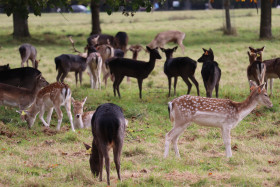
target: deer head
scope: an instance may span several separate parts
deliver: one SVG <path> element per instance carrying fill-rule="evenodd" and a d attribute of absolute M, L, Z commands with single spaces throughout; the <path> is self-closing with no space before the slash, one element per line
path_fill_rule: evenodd
<path fill-rule="evenodd" d="M 178 46 L 175 47 L 171 49 L 168 49 L 160 48 L 163 53 L 165 53 L 167 59 L 172 58 L 173 57 L 173 53 L 177 50 Z"/>
<path fill-rule="evenodd" d="M 271 103 L 269 96 L 268 98 L 267 92 L 265 88 L 265 83 L 264 83 L 259 86 L 254 81 L 250 80 L 250 84 L 251 96 L 257 100 L 257 102 L 261 105 L 268 106 L 266 107 L 271 107 L 273 106 L 272 101 Z"/>
<path fill-rule="evenodd" d="M 204 52 L 200 58 L 199 57 L 198 62 L 201 62 L 214 61 L 214 54 L 211 48 L 208 49 L 210 50 L 207 50 L 203 48 L 202 48 Z"/>
<path fill-rule="evenodd" d="M 257 48 L 255 49 L 249 46 L 249 48 L 250 52 L 256 54 L 257 56 L 256 60 L 258 60 L 262 61 L 262 53 L 264 50 L 265 46 L 261 48 Z"/>

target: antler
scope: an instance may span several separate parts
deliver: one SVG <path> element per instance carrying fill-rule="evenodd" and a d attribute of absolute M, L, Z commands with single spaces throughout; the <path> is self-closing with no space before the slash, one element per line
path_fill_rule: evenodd
<path fill-rule="evenodd" d="M 69 36 L 69 39 L 71 43 L 74 50 L 74 52 L 81 53 L 80 51 L 76 50 L 75 46 L 74 45 L 74 41 L 72 40 L 72 36 Z"/>
<path fill-rule="evenodd" d="M 265 82 L 265 76 L 266 70 L 266 66 L 264 63 L 264 67 L 261 73 L 261 79 L 260 84 L 264 84 Z"/>

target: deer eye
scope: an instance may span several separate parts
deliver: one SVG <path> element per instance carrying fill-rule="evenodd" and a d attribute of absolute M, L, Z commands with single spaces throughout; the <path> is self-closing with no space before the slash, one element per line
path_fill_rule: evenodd
<path fill-rule="evenodd" d="M 265 93 L 264 96 L 268 97 L 267 93 L 266 95 Z"/>

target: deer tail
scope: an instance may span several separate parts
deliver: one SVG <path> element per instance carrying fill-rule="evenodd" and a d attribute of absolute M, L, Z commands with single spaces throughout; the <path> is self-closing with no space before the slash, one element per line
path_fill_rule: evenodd
<path fill-rule="evenodd" d="M 55 57 L 57 58 L 55 58 L 56 69 L 57 71 L 59 67 L 61 62 L 59 58 Z"/>

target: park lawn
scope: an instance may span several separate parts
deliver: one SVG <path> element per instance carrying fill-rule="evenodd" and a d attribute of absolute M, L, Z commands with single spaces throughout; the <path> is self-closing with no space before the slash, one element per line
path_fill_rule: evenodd
<path fill-rule="evenodd" d="M 129 84 L 124 80 L 120 88 L 122 99 L 114 98 L 111 81 L 106 88 L 102 84 L 102 90 L 90 90 L 89 78 L 85 72 L 82 86 L 75 86 L 74 73 L 70 73 L 64 81 L 70 85 L 75 99 L 82 99 L 87 96 L 86 110 L 93 110 L 102 103 L 111 102 L 122 107 L 126 117 L 129 121 L 121 159 L 121 168 L 122 182 L 118 181 L 111 153 L 111 180 L 112 186 L 257 186 L 275 186 L 280 185 L 280 147 L 279 92 L 280 88 L 279 80 L 275 80 L 273 97 L 271 97 L 274 106 L 269 109 L 262 106 L 258 107 L 235 128 L 231 132 L 232 137 L 233 157 L 229 159 L 225 157 L 225 150 L 221 136 L 220 129 L 199 127 L 195 124 L 187 128 L 179 139 L 180 159 L 176 158 L 172 148 L 168 158 L 163 160 L 164 143 L 165 135 L 172 127 L 168 117 L 167 104 L 171 99 L 187 93 L 187 87 L 180 78 L 177 87 L 177 96 L 167 97 L 168 90 L 167 79 L 163 72 L 163 65 L 166 57 L 161 52 L 163 59 L 156 62 L 156 67 L 149 77 L 143 82 L 143 99 L 139 100 L 137 82 L 134 78 Z M 222 71 L 222 76 L 220 84 L 220 98 L 227 98 L 237 101 L 244 101 L 249 93 L 246 71 L 249 62 L 247 54 L 248 46 L 259 47 L 265 46 L 264 59 L 280 57 L 280 9 L 272 9 L 272 32 L 274 37 L 270 40 L 259 40 L 259 32 L 260 16 L 254 8 L 249 10 L 235 10 L 231 11 L 233 25 L 237 31 L 235 36 L 223 36 L 223 23 L 225 19 L 223 10 L 203 11 L 137 12 L 134 17 L 126 17 L 117 12 L 110 16 L 101 12 L 101 26 L 103 32 L 114 35 L 119 31 L 126 31 L 129 36 L 129 44 L 137 44 L 147 45 L 158 32 L 169 30 L 179 30 L 187 33 L 184 42 L 186 55 L 196 60 L 202 55 L 202 48 L 212 48 Z M 0 106 L 0 186 L 106 186 L 106 172 L 103 170 L 103 183 L 91 175 L 88 161 L 89 157 L 82 142 L 91 143 L 92 139 L 91 131 L 87 129 L 77 130 L 76 133 L 71 132 L 69 121 L 65 112 L 61 132 L 54 131 L 57 123 L 56 113 L 53 117 L 50 129 L 45 129 L 38 118 L 33 128 L 28 130 L 26 123 L 22 122 L 14 108 Z M 36 46 L 40 60 L 39 69 L 49 82 L 54 82 L 57 74 L 55 69 L 54 58 L 63 53 L 73 53 L 67 36 L 72 35 L 77 49 L 82 50 L 86 43 L 86 39 L 90 31 L 90 14 L 66 14 L 43 14 L 40 18 L 30 15 L 29 20 L 31 39 L 13 40 L 12 35 L 12 18 L 2 14 L 0 16 L 0 65 L 9 63 L 12 68 L 20 67 L 20 57 L 17 49 L 22 42 L 29 42 Z M 200 72 L 202 64 L 198 63 L 196 74 L 202 96 L 206 96 Z M 148 60 L 148 53 L 140 52 L 139 59 Z M 179 48 L 174 56 L 183 56 Z M 190 95 L 197 95 L 194 85 Z M 126 57 L 131 57 L 132 53 L 128 52 Z M 174 47 L 172 43 L 165 47 Z"/>

